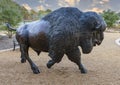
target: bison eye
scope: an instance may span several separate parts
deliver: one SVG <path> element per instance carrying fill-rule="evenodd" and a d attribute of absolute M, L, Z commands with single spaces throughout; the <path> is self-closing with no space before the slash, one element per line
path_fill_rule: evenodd
<path fill-rule="evenodd" d="M 94 25 L 97 26 L 97 22 L 94 22 Z"/>

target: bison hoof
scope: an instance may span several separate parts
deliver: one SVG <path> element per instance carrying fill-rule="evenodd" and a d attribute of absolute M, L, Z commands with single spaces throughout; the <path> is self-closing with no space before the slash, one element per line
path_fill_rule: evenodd
<path fill-rule="evenodd" d="M 51 65 L 47 63 L 47 67 L 50 68 L 51 68 Z"/>
<path fill-rule="evenodd" d="M 56 63 L 52 60 L 49 60 L 47 64 L 47 67 L 50 68 Z"/>
<path fill-rule="evenodd" d="M 34 74 L 39 74 L 40 72 L 38 68 L 32 68 Z"/>
<path fill-rule="evenodd" d="M 21 59 L 21 63 L 25 63 L 26 61 L 26 59 Z"/>
<path fill-rule="evenodd" d="M 41 72 L 38 70 L 33 70 L 34 75 L 35 74 L 39 74 Z"/>
<path fill-rule="evenodd" d="M 87 70 L 85 69 L 81 69 L 81 73 L 84 74 L 88 73 L 87 72 Z"/>

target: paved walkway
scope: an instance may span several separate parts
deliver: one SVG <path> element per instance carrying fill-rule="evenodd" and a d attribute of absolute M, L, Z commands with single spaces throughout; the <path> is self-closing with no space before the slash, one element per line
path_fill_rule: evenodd
<path fill-rule="evenodd" d="M 13 41 L 15 37 L 13 34 L 12 38 L 9 38 L 6 33 L 7 32 L 3 31 L 1 32 L 0 33 L 0 52 L 2 52 L 6 50 L 8 51 L 9 50 L 13 50 Z"/>
<path fill-rule="evenodd" d="M 116 44 L 118 44 L 120 47 L 120 38 L 119 38 L 115 40 Z"/>

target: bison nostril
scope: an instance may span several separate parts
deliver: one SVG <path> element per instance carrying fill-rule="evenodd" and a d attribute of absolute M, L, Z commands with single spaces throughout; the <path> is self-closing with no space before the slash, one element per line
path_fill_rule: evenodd
<path fill-rule="evenodd" d="M 101 41 L 97 41 L 97 45 L 100 45 L 101 43 Z"/>
<path fill-rule="evenodd" d="M 93 45 L 96 46 L 96 44 L 99 45 L 101 44 L 101 41 L 100 41 L 96 39 L 95 38 Z"/>

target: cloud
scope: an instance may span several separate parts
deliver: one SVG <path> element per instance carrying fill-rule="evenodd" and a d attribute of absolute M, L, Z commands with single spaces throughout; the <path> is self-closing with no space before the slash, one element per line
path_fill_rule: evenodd
<path fill-rule="evenodd" d="M 109 2 L 109 0 L 102 0 L 98 3 L 103 4 L 105 4 Z"/>
<path fill-rule="evenodd" d="M 44 6 L 41 5 L 41 6 L 36 7 L 37 11 L 41 10 L 45 10 Z"/>
<path fill-rule="evenodd" d="M 93 4 L 92 5 L 93 7 L 99 5 L 97 4 L 104 5 L 106 4 L 109 3 L 109 0 L 93 0 Z"/>
<path fill-rule="evenodd" d="M 104 2 L 109 2 L 109 0 L 101 0 Z"/>
<path fill-rule="evenodd" d="M 67 2 L 70 6 L 74 6 L 78 3 L 79 3 L 80 0 L 65 0 L 65 2 Z"/>
<path fill-rule="evenodd" d="M 59 6 L 63 7 L 62 6 L 66 7 L 67 6 L 74 6 L 79 3 L 80 0 L 59 0 L 59 4 L 58 2 Z"/>
<path fill-rule="evenodd" d="M 95 6 L 99 3 L 98 0 L 93 0 L 92 6 Z"/>
<path fill-rule="evenodd" d="M 91 7 L 93 11 L 102 12 L 102 8 L 103 9 L 105 10 L 110 8 L 109 1 L 111 0 L 92 0 L 93 2 L 91 6 Z"/>
<path fill-rule="evenodd" d="M 95 7 L 91 9 L 87 9 L 86 11 L 93 11 L 98 13 L 102 13 L 103 11 L 104 10 L 96 7 Z"/>
<path fill-rule="evenodd" d="M 74 1 L 76 0 L 65 0 L 65 2 L 67 2 L 70 6 L 74 6 Z"/>
<path fill-rule="evenodd" d="M 22 6 L 25 7 L 29 12 L 32 8 L 27 4 L 23 4 Z"/>

